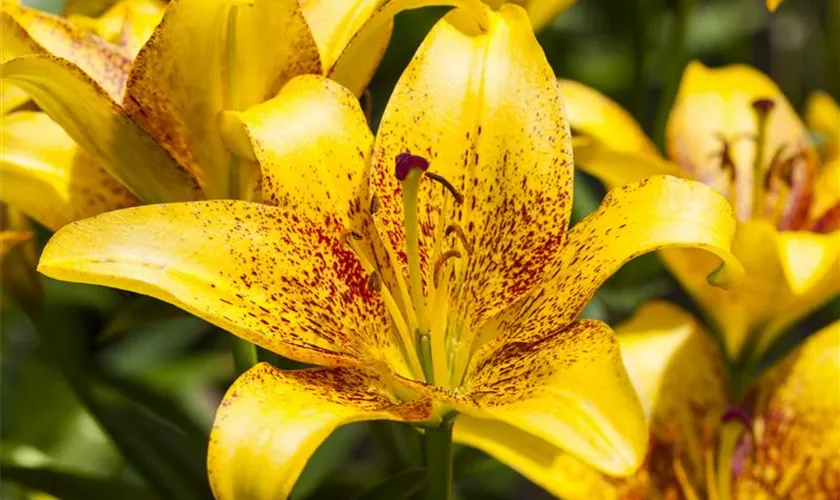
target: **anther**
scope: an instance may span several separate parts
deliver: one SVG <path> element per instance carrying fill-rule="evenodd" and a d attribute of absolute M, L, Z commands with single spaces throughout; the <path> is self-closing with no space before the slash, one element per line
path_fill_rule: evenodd
<path fill-rule="evenodd" d="M 374 215 L 379 209 L 380 205 L 378 196 L 374 193 L 371 197 L 369 207 L 369 211 L 370 215 Z"/>
<path fill-rule="evenodd" d="M 435 263 L 434 267 L 433 278 L 435 287 L 437 287 L 440 281 L 440 274 L 442 270 L 444 265 L 449 259 L 454 258 L 461 258 L 462 256 L 458 250 L 454 249 L 449 249 L 441 254 Z"/>
<path fill-rule="evenodd" d="M 414 169 L 419 169 L 424 172 L 428 170 L 429 166 L 429 162 L 425 158 L 405 152 L 396 156 L 395 161 L 395 176 L 398 180 L 403 181 L 406 179 L 410 171 Z"/>
<path fill-rule="evenodd" d="M 457 203 L 459 204 L 463 203 L 463 197 L 457 190 L 448 180 L 441 176 L 437 174 L 430 172 L 426 171 L 425 174 L 426 177 L 439 183 L 451 193 Z"/>
<path fill-rule="evenodd" d="M 457 224 L 451 224 L 446 227 L 444 234 L 448 236 L 454 232 L 458 237 L 467 253 L 467 255 L 471 255 L 473 251 L 473 247 L 472 246 L 467 239 L 465 234 L 462 228 Z"/>
<path fill-rule="evenodd" d="M 344 241 L 350 245 L 349 238 L 359 241 L 363 239 L 362 235 L 356 232 L 352 231 L 346 231 L 343 236 Z"/>
<path fill-rule="evenodd" d="M 367 283 L 367 288 L 368 292 L 380 292 L 382 285 L 381 278 L 377 272 L 370 273 Z"/>

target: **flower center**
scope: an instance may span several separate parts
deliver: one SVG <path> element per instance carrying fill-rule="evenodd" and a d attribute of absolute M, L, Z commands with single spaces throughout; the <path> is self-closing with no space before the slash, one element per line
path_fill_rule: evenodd
<path fill-rule="evenodd" d="M 458 355 L 457 326 L 450 321 L 450 295 L 453 285 L 460 288 L 472 246 L 462 228 L 456 223 L 447 220 L 451 203 L 460 204 L 464 198 L 449 181 L 441 176 L 429 171 L 429 162 L 425 158 L 403 152 L 395 158 L 395 176 L 402 184 L 403 218 L 406 244 L 405 253 L 408 273 L 407 280 L 399 270 L 396 257 L 389 252 L 387 259 L 390 269 L 394 270 L 391 282 L 386 284 L 382 278 L 382 268 L 377 260 L 375 266 L 365 258 L 360 245 L 362 237 L 355 233 L 347 233 L 345 240 L 358 256 L 369 273 L 368 289 L 379 292 L 398 333 L 403 352 L 414 377 L 439 386 L 450 387 L 463 371 L 454 366 L 462 360 Z M 420 239 L 421 228 L 418 216 L 420 185 L 424 180 L 439 183 L 446 192 L 431 253 L 428 272 L 424 279 L 421 262 Z M 368 208 L 372 216 L 379 211 L 379 200 L 374 194 Z"/>
<path fill-rule="evenodd" d="M 756 99 L 751 104 L 755 119 L 755 133 L 740 135 L 728 138 L 720 134 L 716 137 L 722 142 L 721 148 L 716 154 L 721 170 L 728 175 L 728 198 L 741 219 L 766 219 L 781 229 L 797 229 L 806 222 L 811 199 L 813 176 L 808 163 L 807 152 L 800 146 L 791 152 L 786 144 L 779 145 L 769 156 L 769 160 L 765 160 L 769 152 L 768 132 L 775 105 L 772 99 Z M 743 140 L 752 142 L 754 153 L 750 167 L 740 168 L 736 163 L 734 149 Z M 747 196 L 748 200 L 739 200 L 738 196 Z M 745 175 L 751 171 L 752 175 Z"/>

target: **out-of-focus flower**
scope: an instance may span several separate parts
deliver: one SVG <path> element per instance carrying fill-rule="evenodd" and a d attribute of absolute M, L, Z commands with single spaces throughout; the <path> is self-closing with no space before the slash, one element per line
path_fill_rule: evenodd
<path fill-rule="evenodd" d="M 514 0 L 512 3 L 518 4 L 525 8 L 530 18 L 535 31 L 538 31 L 547 25 L 559 14 L 574 4 L 576 0 Z M 484 2 L 494 7 L 497 7 L 505 3 L 504 0 L 484 0 Z"/>
<path fill-rule="evenodd" d="M 66 132 L 66 136 L 34 114 L 16 117 L 12 124 L 30 128 L 44 125 L 46 140 L 39 144 L 33 136 L 26 145 L 29 157 L 15 156 L 15 181 L 27 185 L 19 191 L 34 192 L 44 185 L 45 158 L 70 141 L 78 144 L 78 154 L 62 154 L 63 164 L 49 166 L 63 175 L 62 183 L 74 185 L 88 197 L 71 196 L 68 204 L 120 208 L 128 197 L 147 203 L 215 198 L 249 199 L 258 188 L 258 167 L 228 152 L 219 133 L 221 112 L 243 110 L 274 97 L 291 77 L 303 74 L 332 75 L 361 93 L 379 62 L 390 35 L 392 16 L 375 14 L 404 7 L 407 2 L 345 2 L 337 7 L 334 2 L 289 0 L 241 2 L 218 0 L 177 0 L 169 3 L 160 23 L 134 59 L 135 52 L 157 21 L 157 3 L 150 0 L 120 1 L 95 22 L 75 15 L 71 21 L 10 4 L 2 12 L 3 80 L 26 92 Z M 379 31 L 361 43 L 367 50 L 341 57 L 356 32 L 375 16 Z M 108 174 L 82 175 L 94 168 L 68 169 L 66 164 L 81 155 L 80 163 L 94 163 Z M 47 221 L 53 228 L 74 219 L 79 213 L 54 206 L 44 209 L 65 214 L 62 221 Z M 119 43 L 114 45 L 84 30 L 84 27 Z M 48 216 L 31 212 L 32 217 L 46 221 Z M 410 2 L 412 8 L 431 2 Z"/>
<path fill-rule="evenodd" d="M 707 286 L 704 276 L 715 263 L 693 252 L 670 250 L 662 253 L 668 267 L 701 307 L 725 341 L 728 355 L 733 359 L 746 354 L 756 359 L 786 327 L 838 294 L 840 257 L 840 199 L 836 163 L 822 166 L 807 131 L 776 85 L 760 72 L 742 65 L 712 70 L 695 61 L 687 67 L 667 128 L 667 159 L 662 158 L 638 125 L 616 104 L 595 91 L 575 82 L 560 82 L 572 129 L 580 135 L 574 140 L 576 163 L 612 187 L 655 174 L 667 173 L 701 180 L 728 197 L 740 221 L 733 249 L 748 274 L 741 285 L 730 291 Z"/>
<path fill-rule="evenodd" d="M 577 488 L 563 492 L 568 499 L 662 499 L 711 500 L 787 498 L 796 499 L 835 498 L 840 484 L 840 429 L 836 424 L 840 416 L 840 321 L 818 332 L 754 382 L 742 405 L 728 405 L 732 392 L 727 380 L 726 361 L 710 334 L 688 313 L 668 303 L 655 302 L 644 305 L 633 318 L 616 328 L 624 362 L 651 424 L 650 452 L 641 471 L 625 480 L 606 477 L 567 454 L 544 456 L 532 452 L 540 446 L 523 435 L 507 452 L 525 468 L 535 468 L 562 478 Z"/>
<path fill-rule="evenodd" d="M 614 337 L 607 324 L 577 317 L 595 291 L 624 261 L 664 246 L 693 246 L 713 252 L 725 263 L 712 278 L 723 284 L 744 272 L 728 251 L 736 225 L 726 199 L 699 183 L 661 176 L 613 191 L 593 215 L 568 229 L 573 174 L 570 138 L 555 80 L 523 8 L 506 4 L 499 12 L 454 10 L 432 29 L 394 90 L 374 139 L 353 93 L 322 76 L 301 76 L 290 81 L 274 99 L 225 118 L 235 151 L 262 166 L 264 205 L 242 201 L 210 201 L 139 207 L 105 214 L 66 226 L 47 244 L 38 269 L 53 278 L 118 287 L 166 300 L 273 352 L 323 368 L 286 372 L 262 363 L 244 374 L 230 388 L 217 413 L 207 464 L 217 497 L 279 498 L 289 493 L 310 455 L 335 428 L 350 422 L 381 419 L 448 427 L 454 417 L 455 432 L 482 435 L 490 454 L 512 445 L 520 435 L 538 442 L 546 453 L 565 451 L 609 475 L 632 475 L 646 451 L 648 430 L 625 373 Z M 528 477 L 556 492 L 568 487 L 549 475 L 526 470 Z"/>

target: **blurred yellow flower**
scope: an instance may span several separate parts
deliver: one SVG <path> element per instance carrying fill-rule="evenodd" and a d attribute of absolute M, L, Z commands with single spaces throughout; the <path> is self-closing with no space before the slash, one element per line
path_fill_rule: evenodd
<path fill-rule="evenodd" d="M 614 187 L 656 174 L 666 173 L 701 180 L 728 197 L 740 221 L 732 251 L 745 266 L 747 276 L 741 285 L 730 291 L 707 286 L 704 276 L 716 263 L 692 252 L 669 250 L 661 254 L 674 275 L 697 302 L 725 342 L 728 355 L 732 360 L 744 355 L 757 359 L 784 329 L 837 294 L 840 289 L 840 231 L 840 185 L 836 161 L 823 166 L 805 128 L 776 85 L 760 72 L 742 65 L 712 70 L 695 61 L 687 67 L 667 127 L 667 159 L 662 158 L 641 129 L 625 111 L 601 94 L 578 83 L 566 81 L 560 83 L 572 129 L 579 134 L 574 140 L 576 164 Z"/>
<path fill-rule="evenodd" d="M 532 24 L 535 31 L 538 31 L 547 25 L 559 14 L 574 4 L 577 0 L 514 0 L 512 3 L 520 5 L 526 9 Z M 484 2 L 493 7 L 498 7 L 506 2 L 503 0 L 484 0 Z"/>
<path fill-rule="evenodd" d="M 605 476 L 568 454 L 539 455 L 540 444 L 522 434 L 506 452 L 519 471 L 536 470 L 569 486 L 554 493 L 568 499 L 653 499 L 719 500 L 742 499 L 834 499 L 840 485 L 840 345 L 840 322 L 836 322 L 812 335 L 794 351 L 753 382 L 744 402 L 740 406 L 728 405 L 733 392 L 727 381 L 726 361 L 710 334 L 687 312 L 664 302 L 652 302 L 641 307 L 635 316 L 615 329 L 626 368 L 651 424 L 650 451 L 642 469 L 632 477 L 622 480 Z M 468 434 L 460 436 L 464 442 L 486 449 L 481 437 Z"/>
<path fill-rule="evenodd" d="M 66 226 L 46 246 L 38 269 L 53 278 L 118 287 L 166 300 L 275 353 L 322 368 L 286 372 L 262 363 L 241 376 L 228 391 L 217 413 L 207 463 L 217 498 L 275 498 L 287 496 L 312 452 L 340 425 L 363 420 L 398 420 L 427 426 L 427 433 L 472 432 L 503 449 L 521 434 L 552 455 L 564 450 L 608 475 L 632 475 L 647 450 L 648 430 L 609 326 L 577 316 L 601 284 L 628 259 L 665 246 L 700 246 L 724 262 L 711 278 L 724 285 L 744 272 L 728 251 L 736 224 L 726 199 L 699 183 L 660 175 L 613 191 L 593 215 L 568 229 L 573 174 L 570 138 L 555 80 L 523 8 L 509 4 L 498 11 L 455 9 L 432 29 L 395 88 L 374 139 L 352 92 L 319 75 L 294 77 L 276 97 L 242 112 L 225 114 L 227 141 L 245 159 L 260 163 L 264 204 L 227 200 L 148 206 L 108 213 Z M 526 470 L 528 477 L 552 490 L 561 488 L 553 476 Z"/>

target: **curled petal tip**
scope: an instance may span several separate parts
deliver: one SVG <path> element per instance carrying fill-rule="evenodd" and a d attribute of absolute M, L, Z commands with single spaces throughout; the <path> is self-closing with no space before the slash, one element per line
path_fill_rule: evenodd
<path fill-rule="evenodd" d="M 738 285 L 743 279 L 745 275 L 745 271 L 741 263 L 733 256 L 728 259 L 722 259 L 720 266 L 707 276 L 707 282 L 711 285 L 724 289 L 731 289 Z"/>

